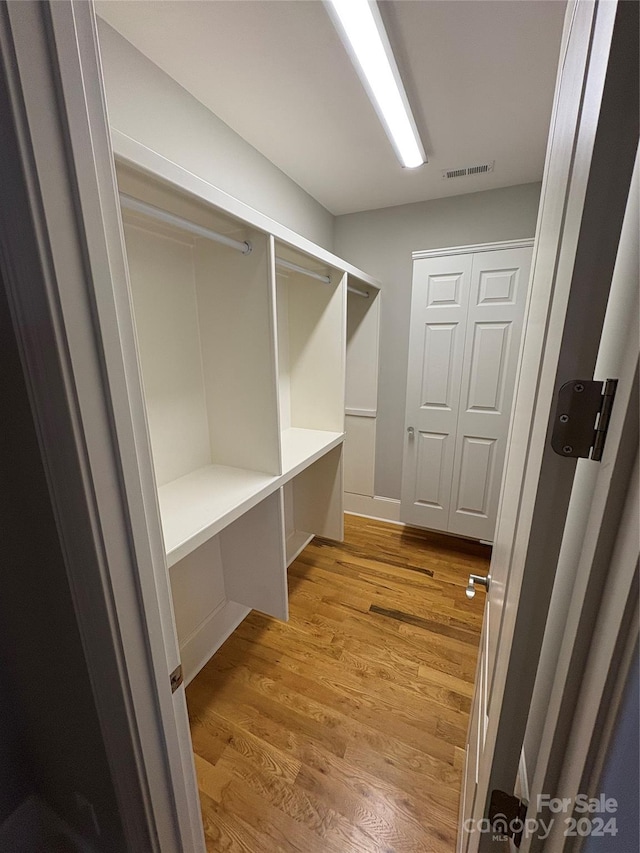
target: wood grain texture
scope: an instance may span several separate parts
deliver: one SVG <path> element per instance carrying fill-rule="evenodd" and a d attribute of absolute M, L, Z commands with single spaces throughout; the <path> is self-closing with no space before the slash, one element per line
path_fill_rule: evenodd
<path fill-rule="evenodd" d="M 466 736 L 484 602 L 482 594 L 470 601 L 464 595 L 469 572 L 488 573 L 490 549 L 475 543 L 347 515 L 344 544 L 316 538 L 289 568 L 290 620 L 287 625 L 253 611 L 186 689 L 208 851 L 239 853 L 428 853 L 451 853 L 455 849 L 456 825 Z"/>

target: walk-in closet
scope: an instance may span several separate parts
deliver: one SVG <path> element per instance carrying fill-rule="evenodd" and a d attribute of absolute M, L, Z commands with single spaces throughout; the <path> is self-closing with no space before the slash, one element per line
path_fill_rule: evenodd
<path fill-rule="evenodd" d="M 0 780 L 0 853 L 478 853 L 478 835 L 462 827 L 483 810 L 479 798 L 501 785 L 523 808 L 534 780 L 530 746 L 543 723 L 526 719 L 499 783 L 487 771 L 504 713 L 513 654 L 525 643 L 516 582 L 530 590 L 529 532 L 540 529 L 543 497 L 569 501 L 573 481 L 538 474 L 548 459 L 540 438 L 552 404 L 552 385 L 575 305 L 572 276 L 556 280 L 564 228 L 578 239 L 593 142 L 585 115 L 613 115 L 621 102 L 604 60 L 626 31 L 614 3 L 548 0 L 228 2 L 43 1 L 0 3 L 0 103 L 6 111 L 0 179 L 12 213 L 0 212 L 0 318 L 7 411 L 15 415 L 0 450 L 10 497 L 3 501 L 10 570 L 2 598 L 0 755 L 16 778 L 13 787 Z M 357 45 L 370 33 L 403 131 L 397 134 Z M 623 221 L 622 181 L 612 186 L 612 221 Z M 623 127 L 615 168 L 632 169 Z M 561 545 L 561 512 L 542 547 Z M 623 400 L 631 399 L 630 380 L 619 370 Z M 540 579 L 548 610 L 554 579 Z M 567 438 L 562 463 L 579 456 Z M 544 625 L 529 632 L 543 644 Z"/>

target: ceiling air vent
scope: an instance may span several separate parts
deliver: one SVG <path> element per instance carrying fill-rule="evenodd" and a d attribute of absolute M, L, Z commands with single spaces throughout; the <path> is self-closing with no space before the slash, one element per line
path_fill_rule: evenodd
<path fill-rule="evenodd" d="M 491 162 L 461 168 L 444 170 L 442 174 L 442 179 L 449 179 L 482 174 L 492 172 L 494 169 L 495 161 L 489 161 Z"/>

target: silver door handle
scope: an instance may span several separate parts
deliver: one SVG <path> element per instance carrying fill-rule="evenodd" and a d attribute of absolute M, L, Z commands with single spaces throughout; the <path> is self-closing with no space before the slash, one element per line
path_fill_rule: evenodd
<path fill-rule="evenodd" d="M 485 576 L 481 576 L 474 574 L 470 574 L 468 585 L 466 589 L 466 596 L 470 599 L 474 598 L 476 590 L 475 585 L 477 584 L 485 587 L 486 591 L 488 592 L 490 585 L 490 575 Z"/>
<path fill-rule="evenodd" d="M 409 437 L 413 438 L 415 433 L 415 430 L 413 426 L 409 426 L 408 428 L 407 426 L 407 432 L 409 435 Z"/>

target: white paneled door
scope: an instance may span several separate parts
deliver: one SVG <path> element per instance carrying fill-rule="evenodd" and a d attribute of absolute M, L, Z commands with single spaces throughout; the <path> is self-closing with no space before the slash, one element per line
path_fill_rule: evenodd
<path fill-rule="evenodd" d="M 403 476 L 402 519 L 406 522 L 475 538 L 492 540 L 496 521 L 496 515 L 531 259 L 530 243 L 502 248 L 466 250 L 459 253 L 415 258 L 414 265 Z"/>
<path fill-rule="evenodd" d="M 463 366 L 466 318 L 468 306 L 473 255 L 466 254 L 455 257 L 443 257 L 415 260 L 414 265 L 408 374 L 405 446 L 402 487 L 402 519 L 406 522 L 441 530 L 447 530 L 450 509 L 460 390 Z"/>
<path fill-rule="evenodd" d="M 472 268 L 459 405 L 456 445 L 448 526 L 449 532 L 487 540 L 493 540 L 509 422 L 532 254 L 531 248 L 516 248 L 474 254 Z"/>

